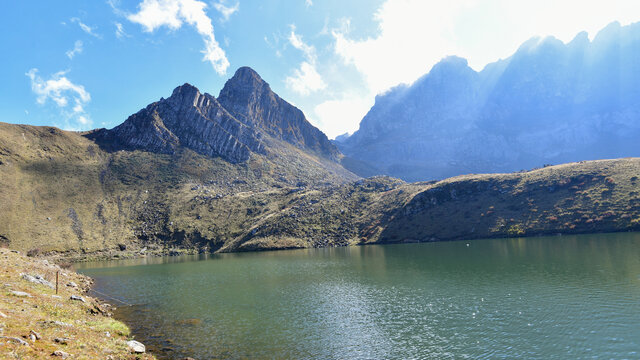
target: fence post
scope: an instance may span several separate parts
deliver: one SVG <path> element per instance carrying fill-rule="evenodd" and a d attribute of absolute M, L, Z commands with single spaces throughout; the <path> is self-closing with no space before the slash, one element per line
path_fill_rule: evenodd
<path fill-rule="evenodd" d="M 59 271 L 56 271 L 56 295 L 58 294 L 58 290 L 59 278 Z"/>

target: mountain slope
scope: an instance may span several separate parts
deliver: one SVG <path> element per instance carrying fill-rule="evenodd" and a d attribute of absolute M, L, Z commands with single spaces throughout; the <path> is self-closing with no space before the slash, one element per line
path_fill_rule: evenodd
<path fill-rule="evenodd" d="M 640 155 L 636 140 L 640 133 L 640 105 L 636 100 L 640 94 L 640 23 L 622 27 L 617 23 L 612 23 L 597 34 L 591 42 L 584 32 L 567 44 L 553 38 L 534 38 L 524 43 L 512 57 L 487 65 L 480 73 L 471 69 L 464 59 L 453 57 L 444 59 L 427 74 L 410 86 L 400 86 L 376 98 L 376 103 L 362 121 L 359 130 L 350 137 L 337 143 L 346 156 L 378 168 L 380 172 L 411 181 L 442 178 L 469 173 L 508 172 L 541 166 L 545 164 Z"/>
<path fill-rule="evenodd" d="M 397 242 L 433 241 L 503 236 L 525 236 L 545 234 L 640 230 L 640 159 L 607 160 L 552 166 L 530 172 L 465 176 L 434 182 L 408 184 L 394 178 L 378 177 L 353 181 L 296 152 L 275 161 L 255 154 L 247 162 L 235 164 L 218 157 L 208 157 L 180 147 L 174 154 L 161 154 L 145 151 L 107 152 L 80 134 L 50 128 L 0 124 L 0 238 L 1 245 L 19 249 L 63 252 L 68 256 L 97 253 L 120 254 L 120 244 L 129 250 L 185 248 L 203 251 L 239 251 Z"/>

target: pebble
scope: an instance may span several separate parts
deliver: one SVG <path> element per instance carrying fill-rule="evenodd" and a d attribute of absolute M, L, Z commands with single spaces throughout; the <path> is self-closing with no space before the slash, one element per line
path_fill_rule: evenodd
<path fill-rule="evenodd" d="M 69 298 L 72 300 L 80 301 L 82 302 L 86 302 L 86 301 L 83 297 L 75 295 L 73 295 Z"/>
<path fill-rule="evenodd" d="M 31 297 L 33 296 L 25 292 L 19 291 L 15 291 L 13 290 L 9 292 L 11 293 L 11 294 L 18 297 Z"/>
<path fill-rule="evenodd" d="M 3 318 L 7 318 L 8 316 L 2 312 L 0 312 L 0 317 Z"/>
<path fill-rule="evenodd" d="M 68 358 L 71 355 L 67 353 L 59 350 L 56 351 L 54 351 L 52 355 L 55 356 L 62 357 L 64 359 Z"/>
<path fill-rule="evenodd" d="M 144 345 L 141 343 L 137 341 L 133 340 L 129 341 L 128 340 L 127 344 L 130 350 L 135 353 L 145 353 L 146 349 Z"/>

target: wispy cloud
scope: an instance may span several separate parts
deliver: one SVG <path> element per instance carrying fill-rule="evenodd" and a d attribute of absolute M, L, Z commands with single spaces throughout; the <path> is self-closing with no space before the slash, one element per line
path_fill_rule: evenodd
<path fill-rule="evenodd" d="M 307 95 L 313 92 L 321 90 L 328 86 L 316 69 L 317 56 L 315 47 L 304 42 L 301 36 L 295 33 L 296 28 L 292 24 L 290 34 L 288 39 L 290 44 L 295 48 L 303 52 L 305 59 L 296 70 L 295 68 L 292 76 L 288 76 L 285 80 L 286 85 L 292 90 L 301 95 Z"/>
<path fill-rule="evenodd" d="M 239 9 L 239 2 L 236 2 L 236 4 L 232 6 L 228 6 L 222 1 L 218 2 L 213 2 L 213 7 L 222 15 L 223 21 L 228 21 L 231 15 L 235 14 Z"/>
<path fill-rule="evenodd" d="M 306 7 L 309 7 L 313 5 L 313 1 L 311 0 L 305 0 L 305 3 Z"/>
<path fill-rule="evenodd" d="M 203 53 L 203 61 L 209 61 L 218 74 L 224 75 L 229 66 L 229 62 L 224 51 L 216 40 L 214 34 L 214 30 L 211 19 L 208 17 L 206 12 L 207 4 L 201 1 L 193 0 L 144 0 L 138 6 L 138 13 L 126 15 L 129 21 L 142 25 L 145 31 L 152 32 L 158 28 L 165 26 L 173 30 L 177 30 L 185 23 L 195 27 L 198 33 L 202 36 L 205 46 Z"/>
<path fill-rule="evenodd" d="M 30 80 L 32 90 L 36 97 L 36 102 L 41 105 L 45 105 L 49 99 L 54 102 L 66 122 L 65 128 L 72 130 L 76 130 L 84 128 L 91 125 L 91 120 L 84 108 L 91 100 L 89 92 L 81 85 L 75 84 L 66 77 L 67 71 L 61 71 L 52 75 L 46 80 L 38 75 L 38 69 L 33 68 L 25 74 Z"/>
<path fill-rule="evenodd" d="M 74 44 L 74 48 L 70 50 L 69 50 L 65 53 L 66 55 L 69 59 L 73 59 L 75 56 L 76 55 L 82 53 L 83 49 L 83 42 L 79 40 L 77 40 Z"/>
<path fill-rule="evenodd" d="M 130 36 L 124 29 L 123 25 L 120 23 L 117 22 L 114 24 L 116 28 L 115 33 L 115 34 L 118 39 L 122 39 L 126 37 L 130 37 Z"/>
<path fill-rule="evenodd" d="M 92 27 L 82 22 L 79 18 L 75 17 L 70 19 L 71 22 L 78 24 L 79 27 L 86 33 L 92 36 L 97 38 L 101 38 L 101 35 L 96 32 L 97 27 Z"/>

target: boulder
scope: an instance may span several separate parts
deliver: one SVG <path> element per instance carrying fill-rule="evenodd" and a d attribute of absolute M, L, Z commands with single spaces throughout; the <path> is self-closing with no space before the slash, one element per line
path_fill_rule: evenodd
<path fill-rule="evenodd" d="M 127 342 L 127 345 L 132 352 L 135 353 L 144 353 L 147 351 L 146 350 L 145 346 L 141 343 L 137 341 L 133 340 L 131 340 Z"/>

